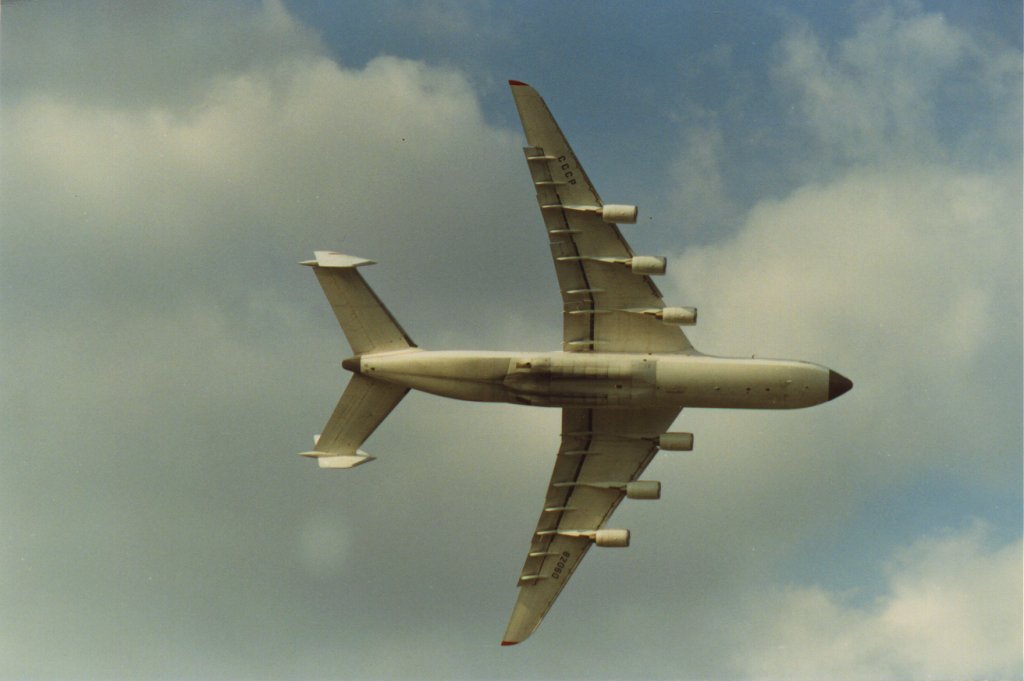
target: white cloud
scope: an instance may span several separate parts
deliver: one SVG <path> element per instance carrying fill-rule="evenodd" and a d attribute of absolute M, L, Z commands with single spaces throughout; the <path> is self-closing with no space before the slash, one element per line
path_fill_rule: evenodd
<path fill-rule="evenodd" d="M 347 250 L 383 261 L 389 269 L 383 299 L 427 283 L 432 287 L 416 307 L 397 310 L 418 342 L 437 342 L 417 332 L 438 315 L 489 320 L 483 328 L 501 328 L 506 317 L 503 307 L 524 292 L 548 290 L 538 275 L 546 269 L 543 239 L 520 239 L 517 224 L 533 218 L 528 181 L 522 177 L 515 135 L 486 125 L 466 80 L 457 72 L 390 57 L 378 57 L 359 70 L 343 68 L 312 50 L 301 59 L 291 55 L 278 65 L 210 80 L 202 98 L 184 113 L 166 107 L 126 108 L 114 102 L 84 103 L 45 92 L 19 99 L 4 113 L 9 142 L 5 156 L 5 237 L 12 278 L 30 281 L 39 274 L 18 252 L 41 252 L 64 265 L 39 287 L 27 287 L 28 298 L 56 297 L 59 284 L 123 295 L 118 310 L 133 302 L 172 305 L 187 296 L 265 295 L 262 284 L 253 289 L 243 269 L 260 266 L 285 269 L 317 247 Z M 464 282 L 472 277 L 492 295 L 466 295 Z M 509 195 L 509 186 L 522 187 L 521 201 Z M 87 306 L 109 299 L 94 296 Z"/>
<path fill-rule="evenodd" d="M 925 164 L 902 164 L 855 169 L 831 184 L 804 186 L 782 200 L 760 202 L 750 213 L 740 234 L 732 240 L 686 251 L 676 267 L 679 288 L 700 299 L 714 320 L 728 323 L 726 329 L 707 325 L 715 343 L 733 342 L 733 351 L 779 352 L 795 342 L 823 361 L 837 351 L 861 365 L 880 362 L 879 372 L 892 371 L 896 363 L 904 370 L 931 372 L 939 365 L 966 366 L 1000 330 L 996 309 L 1013 278 L 1017 177 L 1013 169 L 990 175 L 958 172 L 951 168 Z"/>
<path fill-rule="evenodd" d="M 974 145 L 991 151 L 1009 139 L 1020 139 L 1020 52 L 949 24 L 942 14 L 884 7 L 859 21 L 854 34 L 830 51 L 808 28 L 792 31 L 782 43 L 782 58 L 775 71 L 779 84 L 795 96 L 795 103 L 817 140 L 844 161 L 872 161 L 884 158 L 947 158 L 951 145 L 963 153 L 966 148 L 956 144 L 961 135 L 969 136 Z M 973 112 L 984 105 L 1010 114 L 991 120 L 961 116 L 965 107 Z"/>
<path fill-rule="evenodd" d="M 965 531 L 921 539 L 899 553 L 889 566 L 886 592 L 868 606 L 848 605 L 843 596 L 819 588 L 797 587 L 769 592 L 751 603 L 758 632 L 733 661 L 744 677 L 790 679 L 843 678 L 879 679 L 1012 678 L 1020 675 L 1022 630 L 1021 541 L 995 547 L 985 527 L 977 523 Z"/>

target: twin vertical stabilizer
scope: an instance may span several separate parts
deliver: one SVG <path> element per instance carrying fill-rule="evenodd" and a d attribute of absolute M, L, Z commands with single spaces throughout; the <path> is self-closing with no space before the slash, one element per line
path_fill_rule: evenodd
<path fill-rule="evenodd" d="M 374 263 L 370 260 L 328 251 L 316 251 L 314 260 L 301 263 L 312 267 L 355 355 L 395 351 L 417 347 L 358 272 L 357 267 Z M 301 455 L 316 458 L 322 468 L 350 468 L 374 459 L 359 448 L 408 391 L 403 387 L 354 374 L 321 435 L 316 438 L 314 449 Z"/>

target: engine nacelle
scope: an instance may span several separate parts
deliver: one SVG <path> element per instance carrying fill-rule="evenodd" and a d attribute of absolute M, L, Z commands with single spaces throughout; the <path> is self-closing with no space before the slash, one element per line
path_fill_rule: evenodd
<path fill-rule="evenodd" d="M 667 262 L 665 257 L 657 256 L 634 256 L 628 261 L 632 272 L 639 275 L 663 275 L 666 270 Z"/>
<path fill-rule="evenodd" d="M 697 320 L 697 309 L 692 307 L 665 307 L 655 315 L 666 324 L 684 326 L 692 326 L 696 324 Z"/>
<path fill-rule="evenodd" d="M 605 204 L 601 210 L 601 217 L 604 222 L 612 223 L 635 224 L 638 214 L 638 207 L 631 205 Z"/>
<path fill-rule="evenodd" d="M 661 489 L 661 483 L 657 481 L 634 481 L 626 484 L 625 490 L 627 498 L 639 500 L 655 500 L 660 499 Z"/>
<path fill-rule="evenodd" d="M 692 451 L 694 444 L 694 437 L 692 433 L 677 433 L 667 432 L 658 437 L 657 443 L 659 448 L 666 451 Z"/>
<path fill-rule="evenodd" d="M 630 533 L 628 529 L 598 529 L 595 533 L 594 540 L 595 544 L 600 547 L 628 547 L 630 540 Z"/>

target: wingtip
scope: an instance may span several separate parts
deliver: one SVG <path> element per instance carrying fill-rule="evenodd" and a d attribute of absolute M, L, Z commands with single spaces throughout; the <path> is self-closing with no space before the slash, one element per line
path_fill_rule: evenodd
<path fill-rule="evenodd" d="M 524 83 L 524 82 L 516 80 L 509 80 L 508 82 L 510 86 L 515 86 L 528 87 L 528 84 Z"/>

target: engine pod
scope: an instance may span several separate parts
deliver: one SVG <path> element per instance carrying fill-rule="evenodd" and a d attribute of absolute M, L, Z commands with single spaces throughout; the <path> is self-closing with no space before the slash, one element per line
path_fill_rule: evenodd
<path fill-rule="evenodd" d="M 667 262 L 665 257 L 657 256 L 633 256 L 629 261 L 630 268 L 634 274 L 645 275 L 661 275 L 665 274 Z"/>
<path fill-rule="evenodd" d="M 692 451 L 694 444 L 694 437 L 692 433 L 679 433 L 667 432 L 658 437 L 658 447 L 663 450 L 670 451 Z"/>
<path fill-rule="evenodd" d="M 661 484 L 657 481 L 634 481 L 626 484 L 625 490 L 627 498 L 639 500 L 655 500 L 660 499 L 661 489 Z"/>
<path fill-rule="evenodd" d="M 657 316 L 666 324 L 685 326 L 691 326 L 696 324 L 697 318 L 697 309 L 692 307 L 664 307 Z"/>
<path fill-rule="evenodd" d="M 628 529 L 598 529 L 595 533 L 594 540 L 596 545 L 600 547 L 628 547 L 630 540 L 630 533 Z"/>
<path fill-rule="evenodd" d="M 601 217 L 604 222 L 612 223 L 635 224 L 638 214 L 638 207 L 633 205 L 605 204 L 601 209 Z"/>

